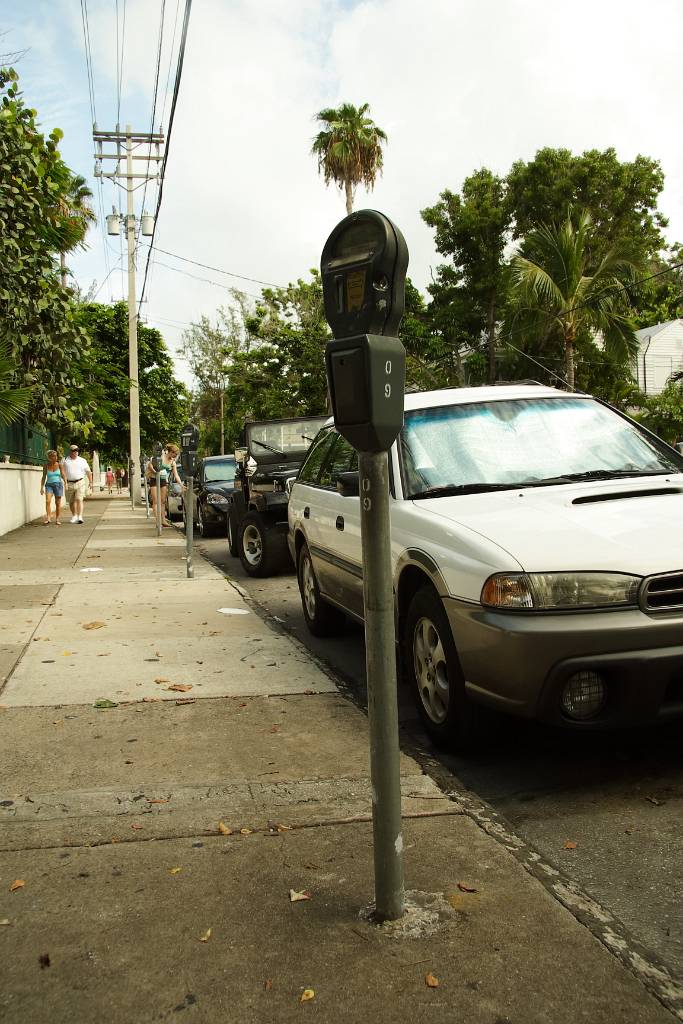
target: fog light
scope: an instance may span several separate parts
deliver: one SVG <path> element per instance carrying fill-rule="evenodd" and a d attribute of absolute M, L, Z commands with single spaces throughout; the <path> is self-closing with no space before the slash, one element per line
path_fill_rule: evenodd
<path fill-rule="evenodd" d="M 570 718 L 583 721 L 597 716 L 605 704 L 606 690 L 603 679 L 598 673 L 591 671 L 581 671 L 571 676 L 564 686 L 561 697 L 561 706 L 564 713 Z"/>

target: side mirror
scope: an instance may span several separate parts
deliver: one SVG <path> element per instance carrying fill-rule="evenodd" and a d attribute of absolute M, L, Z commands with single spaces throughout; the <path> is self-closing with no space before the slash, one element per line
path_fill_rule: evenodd
<path fill-rule="evenodd" d="M 359 496 L 360 489 L 359 480 L 359 475 L 357 471 L 350 471 L 340 473 L 336 476 L 335 480 L 338 493 L 345 497 Z"/>
<path fill-rule="evenodd" d="M 246 459 L 248 455 L 248 448 L 236 447 L 234 451 L 235 459 L 238 464 L 243 463 Z"/>
<path fill-rule="evenodd" d="M 245 459 L 245 472 L 248 477 L 252 477 L 256 473 L 258 466 L 257 461 L 250 456 Z"/>

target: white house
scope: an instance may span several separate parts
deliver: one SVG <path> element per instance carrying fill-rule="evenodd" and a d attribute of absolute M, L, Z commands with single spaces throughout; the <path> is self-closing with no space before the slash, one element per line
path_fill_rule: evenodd
<path fill-rule="evenodd" d="M 661 392 L 672 374 L 683 371 L 683 319 L 679 318 L 642 329 L 636 332 L 639 343 L 634 375 L 639 388 L 647 395 L 653 395 Z"/>

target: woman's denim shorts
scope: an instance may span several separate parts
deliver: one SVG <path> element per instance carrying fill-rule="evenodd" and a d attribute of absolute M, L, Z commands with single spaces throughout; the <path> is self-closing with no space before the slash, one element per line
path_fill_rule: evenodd
<path fill-rule="evenodd" d="M 59 481 L 55 482 L 45 482 L 45 491 L 53 494 L 55 498 L 62 498 L 64 494 L 63 481 Z"/>

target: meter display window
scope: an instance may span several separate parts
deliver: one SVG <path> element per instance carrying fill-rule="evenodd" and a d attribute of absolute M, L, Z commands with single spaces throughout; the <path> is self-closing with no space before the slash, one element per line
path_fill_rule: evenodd
<path fill-rule="evenodd" d="M 332 427 L 328 427 L 321 432 L 313 443 L 298 476 L 298 482 L 317 485 L 321 468 L 337 436 Z"/>
<path fill-rule="evenodd" d="M 358 455 L 349 442 L 340 435 L 337 435 L 336 442 L 326 460 L 319 478 L 319 486 L 326 488 L 335 489 L 339 473 L 358 471 Z"/>
<path fill-rule="evenodd" d="M 330 263 L 331 267 L 339 266 L 346 262 L 356 261 L 360 259 L 366 259 L 383 244 L 384 239 L 378 224 L 373 221 L 360 221 L 351 225 L 340 235 L 335 244 L 333 257 Z"/>

